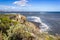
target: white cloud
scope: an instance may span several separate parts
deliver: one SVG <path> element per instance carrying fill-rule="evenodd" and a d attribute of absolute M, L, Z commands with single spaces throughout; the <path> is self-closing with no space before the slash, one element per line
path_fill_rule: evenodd
<path fill-rule="evenodd" d="M 13 6 L 12 6 L 0 5 L 0 10 L 13 10 L 17 8 Z"/>
<path fill-rule="evenodd" d="M 18 0 L 20 1 L 16 1 L 12 3 L 15 4 L 19 6 L 32 6 L 30 5 L 29 5 L 27 0 Z"/>
<path fill-rule="evenodd" d="M 5 9 L 15 9 L 15 7 L 13 6 L 4 6 Z"/>

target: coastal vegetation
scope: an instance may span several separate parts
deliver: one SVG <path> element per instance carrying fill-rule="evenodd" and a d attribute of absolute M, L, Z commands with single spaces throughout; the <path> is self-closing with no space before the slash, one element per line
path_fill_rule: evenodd
<path fill-rule="evenodd" d="M 39 28 L 35 25 L 32 23 L 27 21 L 25 16 L 18 14 L 0 14 L 0 40 L 60 40 L 60 36 L 58 35 L 51 35 L 47 33 L 41 33 Z"/>

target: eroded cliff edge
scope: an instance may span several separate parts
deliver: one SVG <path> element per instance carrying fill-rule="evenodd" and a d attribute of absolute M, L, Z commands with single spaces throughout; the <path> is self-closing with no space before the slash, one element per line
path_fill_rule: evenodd
<path fill-rule="evenodd" d="M 58 37 L 53 36 L 45 33 L 40 33 L 40 29 L 35 25 L 32 23 L 27 21 L 25 16 L 18 14 L 0 14 L 0 40 L 59 40 L 60 38 Z"/>

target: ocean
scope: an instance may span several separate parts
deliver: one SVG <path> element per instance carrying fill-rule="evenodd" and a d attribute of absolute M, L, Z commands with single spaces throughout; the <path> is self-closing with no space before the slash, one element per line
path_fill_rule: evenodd
<path fill-rule="evenodd" d="M 41 17 L 42 21 L 48 25 L 50 29 L 49 33 L 54 34 L 60 34 L 60 13 L 56 12 L 58 13 L 52 13 L 42 14 Z"/>
<path fill-rule="evenodd" d="M 37 18 L 40 18 L 41 23 L 45 25 L 47 25 L 48 29 L 49 27 L 48 31 L 49 29 L 48 33 L 55 34 L 60 34 L 60 12 L 23 12 L 21 13 L 22 12 L 18 13 L 24 15 L 27 17 L 33 17 L 33 16 Z M 29 19 L 27 20 L 31 20 L 33 19 Z M 35 19 L 38 20 L 40 19 Z M 11 13 L 12 13 L 12 12 L 11 11 Z M 42 29 L 42 28 L 41 27 L 41 29 Z M 44 29 L 44 28 L 43 27 L 43 29 Z"/>

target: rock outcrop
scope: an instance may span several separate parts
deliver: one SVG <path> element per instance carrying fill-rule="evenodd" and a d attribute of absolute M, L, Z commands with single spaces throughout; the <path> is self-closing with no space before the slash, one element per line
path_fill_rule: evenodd
<path fill-rule="evenodd" d="M 0 14 L 0 40 L 58 40 L 57 37 L 49 35 L 50 34 L 42 33 L 41 35 L 40 30 L 34 23 L 30 22 L 27 21 L 25 16 L 18 14 Z M 58 36 L 58 38 L 59 38 L 59 37 Z"/>

